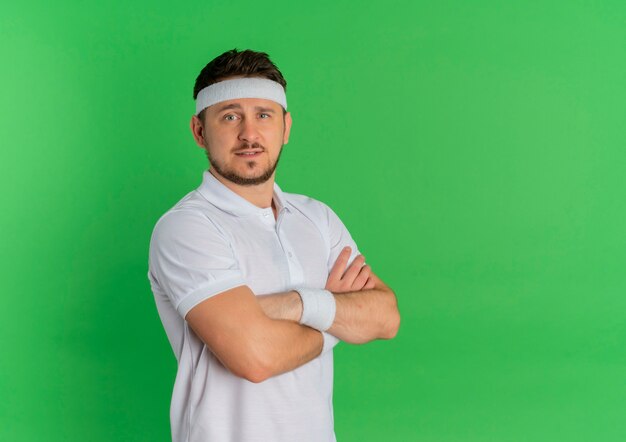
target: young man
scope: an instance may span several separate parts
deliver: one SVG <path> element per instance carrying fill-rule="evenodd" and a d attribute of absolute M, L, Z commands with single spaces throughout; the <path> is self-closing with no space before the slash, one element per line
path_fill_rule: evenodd
<path fill-rule="evenodd" d="M 195 142 L 205 150 L 211 166 L 198 189 L 185 196 L 157 222 L 151 239 L 148 274 L 160 316 L 179 365 L 170 410 L 172 435 L 175 442 L 226 441 L 301 442 L 334 442 L 332 406 L 333 346 L 340 340 L 355 344 L 395 337 L 400 322 L 395 294 L 371 271 L 342 222 L 329 207 L 311 198 L 283 192 L 274 181 L 282 146 L 288 142 L 292 121 L 286 102 L 286 80 L 264 52 L 228 50 L 202 68 L 195 85 L 196 112 L 190 125 Z"/>

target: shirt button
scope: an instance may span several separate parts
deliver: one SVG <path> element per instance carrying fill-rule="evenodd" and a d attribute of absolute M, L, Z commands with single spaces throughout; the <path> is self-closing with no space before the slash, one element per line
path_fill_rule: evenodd
<path fill-rule="evenodd" d="M 292 253 L 290 252 L 288 252 L 288 257 L 291 258 L 292 258 Z"/>

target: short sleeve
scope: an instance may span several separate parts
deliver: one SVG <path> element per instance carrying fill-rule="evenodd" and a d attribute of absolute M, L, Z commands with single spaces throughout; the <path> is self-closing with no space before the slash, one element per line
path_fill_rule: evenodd
<path fill-rule="evenodd" d="M 344 224 L 331 208 L 324 204 L 327 220 L 329 244 L 330 250 L 328 262 L 327 264 L 329 273 L 343 248 L 347 246 L 351 247 L 351 254 L 348 265 L 352 262 L 354 258 L 360 254 L 358 247 Z"/>
<path fill-rule="evenodd" d="M 183 319 L 193 307 L 205 299 L 235 287 L 245 284 L 239 266 L 228 241 L 215 225 L 203 214 L 190 211 L 173 211 L 163 216 L 155 226 L 150 243 L 149 260 L 149 274 L 153 284 L 157 285 L 160 290 L 165 293 Z"/>

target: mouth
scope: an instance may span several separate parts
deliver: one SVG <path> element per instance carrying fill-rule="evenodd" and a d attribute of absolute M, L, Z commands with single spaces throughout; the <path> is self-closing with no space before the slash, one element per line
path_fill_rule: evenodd
<path fill-rule="evenodd" d="M 235 155 L 245 158 L 254 158 L 260 155 L 263 151 L 261 150 L 255 149 L 251 149 L 253 150 L 247 150 L 236 152 Z"/>

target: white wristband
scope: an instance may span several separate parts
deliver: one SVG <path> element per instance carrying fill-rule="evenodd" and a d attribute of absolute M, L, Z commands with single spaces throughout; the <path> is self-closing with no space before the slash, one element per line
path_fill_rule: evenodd
<path fill-rule="evenodd" d="M 299 289 L 295 289 L 300 295 L 302 302 L 302 315 L 299 323 L 305 325 L 323 332 L 332 326 L 335 317 L 336 309 L 336 304 L 334 296 L 330 291 L 322 289 L 314 289 L 303 288 Z"/>

